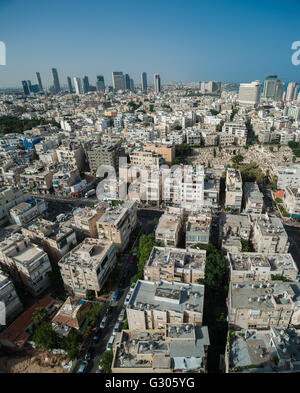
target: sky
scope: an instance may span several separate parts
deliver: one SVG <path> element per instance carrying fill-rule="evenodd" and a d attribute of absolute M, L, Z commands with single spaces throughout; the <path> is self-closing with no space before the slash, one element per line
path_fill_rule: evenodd
<path fill-rule="evenodd" d="M 122 71 L 129 74 L 139 84 L 141 71 L 147 72 L 149 84 L 153 83 L 153 73 L 160 73 L 162 83 L 186 82 L 215 80 L 223 82 L 249 82 L 253 80 L 263 80 L 268 74 L 277 74 L 280 80 L 287 82 L 292 80 L 300 81 L 300 66 L 292 65 L 291 58 L 293 52 L 291 48 L 292 42 L 300 40 L 300 0 L 271 1 L 267 0 L 251 0 L 246 1 L 234 0 L 113 0 L 0 0 L 0 40 L 6 44 L 6 66 L 0 65 L 0 88 L 21 86 L 21 80 L 30 80 L 36 84 L 36 71 L 40 72 L 43 84 L 47 87 L 52 84 L 51 67 L 57 68 L 61 85 L 65 85 L 67 76 L 78 77 L 88 76 L 91 84 L 95 85 L 96 75 L 104 75 L 106 85 L 112 85 L 111 75 L 113 71 Z"/>

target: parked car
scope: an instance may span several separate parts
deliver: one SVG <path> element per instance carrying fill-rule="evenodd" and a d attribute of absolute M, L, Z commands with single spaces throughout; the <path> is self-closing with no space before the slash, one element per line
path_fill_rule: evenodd
<path fill-rule="evenodd" d="M 121 326 L 120 322 L 117 322 L 114 327 L 113 331 L 113 335 L 116 335 L 120 330 L 120 326 Z"/>
<path fill-rule="evenodd" d="M 123 322 L 124 320 L 126 311 L 125 308 L 123 308 L 120 313 L 118 319 L 119 322 Z"/>
<path fill-rule="evenodd" d="M 106 347 L 106 350 L 108 350 L 112 349 L 113 344 L 115 339 L 115 337 L 116 336 L 112 335 L 109 340 Z"/>
<path fill-rule="evenodd" d="M 126 297 L 124 302 L 124 306 L 127 306 L 129 304 L 130 296 L 131 298 L 131 293 L 128 293 Z"/>
<path fill-rule="evenodd" d="M 89 348 L 88 349 L 85 355 L 85 360 L 87 361 L 91 360 L 91 358 L 93 354 L 93 348 L 91 347 Z"/>
<path fill-rule="evenodd" d="M 94 343 L 98 343 L 99 340 L 101 336 L 101 329 L 98 329 L 95 333 L 93 337 L 93 339 Z"/>
<path fill-rule="evenodd" d="M 107 316 L 104 316 L 100 324 L 100 328 L 103 329 L 106 327 L 107 321 Z"/>
<path fill-rule="evenodd" d="M 85 359 L 79 368 L 77 373 L 84 373 L 86 370 L 88 363 L 87 359 L 86 361 Z"/>

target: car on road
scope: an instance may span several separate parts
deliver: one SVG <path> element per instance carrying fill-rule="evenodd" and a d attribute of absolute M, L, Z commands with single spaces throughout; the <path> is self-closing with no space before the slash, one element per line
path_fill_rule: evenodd
<path fill-rule="evenodd" d="M 88 348 L 88 349 L 85 355 L 85 360 L 87 361 L 91 360 L 91 358 L 93 354 L 93 352 L 94 352 L 92 347 Z"/>
<path fill-rule="evenodd" d="M 117 289 L 114 293 L 113 298 L 112 296 L 112 301 L 117 301 L 118 300 L 119 292 Z"/>
<path fill-rule="evenodd" d="M 104 316 L 100 324 L 100 328 L 103 329 L 106 327 L 107 321 L 107 316 Z"/>
<path fill-rule="evenodd" d="M 121 326 L 120 322 L 117 322 L 114 327 L 113 331 L 113 335 L 116 335 L 120 330 L 120 326 Z"/>
<path fill-rule="evenodd" d="M 130 297 L 131 297 L 131 293 L 128 293 L 125 299 L 124 304 L 125 308 L 129 303 Z"/>
<path fill-rule="evenodd" d="M 101 336 L 101 332 L 102 334 L 100 327 L 95 333 L 93 337 L 93 341 L 94 343 L 98 343 L 99 340 Z"/>
<path fill-rule="evenodd" d="M 115 337 L 116 336 L 112 335 L 109 340 L 106 347 L 106 350 L 108 350 L 112 349 L 113 344 L 115 339 Z"/>
<path fill-rule="evenodd" d="M 80 366 L 77 372 L 78 373 L 84 373 L 86 370 L 88 363 L 87 359 L 86 361 L 85 359 L 82 364 Z"/>
<path fill-rule="evenodd" d="M 124 320 L 126 311 L 125 308 L 123 308 L 120 313 L 118 319 L 119 322 L 123 322 Z"/>

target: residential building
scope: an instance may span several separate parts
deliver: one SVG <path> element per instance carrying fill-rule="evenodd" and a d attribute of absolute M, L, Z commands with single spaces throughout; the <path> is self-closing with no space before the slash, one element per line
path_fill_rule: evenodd
<path fill-rule="evenodd" d="M 182 249 L 171 247 L 160 247 L 154 246 L 148 260 L 145 265 L 144 270 L 144 279 L 151 281 L 161 281 L 159 280 L 189 283 L 197 283 L 197 279 L 204 279 L 205 272 L 206 250 L 197 250 L 189 248 Z"/>
<path fill-rule="evenodd" d="M 52 188 L 52 184 L 53 172 L 45 167 L 43 166 L 38 167 L 34 166 L 26 168 L 24 173 L 20 174 L 20 186 L 27 191 L 32 191 L 38 194 L 48 194 Z"/>
<path fill-rule="evenodd" d="M 130 161 L 132 165 L 140 166 L 153 167 L 151 166 L 158 168 L 162 165 L 165 164 L 165 160 L 162 155 L 152 151 L 134 149 L 130 154 Z"/>
<path fill-rule="evenodd" d="M 150 144 L 149 144 L 145 144 L 144 149 L 147 151 L 152 151 L 160 155 L 164 158 L 166 164 L 170 166 L 173 164 L 175 157 L 175 146 L 171 145 Z"/>
<path fill-rule="evenodd" d="M 241 211 L 242 197 L 243 196 L 242 179 L 241 174 L 239 170 L 232 168 L 228 168 L 226 174 L 225 204 L 225 208 L 227 208 L 232 211 L 239 212 Z"/>
<path fill-rule="evenodd" d="M 31 200 L 30 203 L 26 202 L 22 202 L 9 210 L 10 219 L 13 224 L 21 225 L 25 225 L 26 224 L 34 218 L 45 212 L 47 209 L 47 202 L 43 200 Z"/>
<path fill-rule="evenodd" d="M 261 95 L 261 89 L 262 85 L 260 81 L 254 81 L 250 83 L 241 83 L 239 89 L 239 94 L 238 101 L 240 105 L 252 106 L 256 107 L 259 104 Z"/>
<path fill-rule="evenodd" d="M 49 274 L 52 270 L 48 256 L 42 249 L 29 241 L 22 235 L 17 233 L 7 238 L 0 243 L 0 265 L 2 265 L 3 270 L 8 272 L 12 278 L 14 283 L 22 287 L 24 291 L 28 291 L 34 296 L 40 295 L 50 284 Z"/>
<path fill-rule="evenodd" d="M 108 143 L 104 144 L 93 144 L 89 150 L 87 150 L 87 156 L 91 172 L 96 173 L 98 168 L 102 165 L 110 166 L 116 169 L 118 168 L 119 161 L 119 157 L 124 154 L 124 149 L 120 148 L 117 144 Z"/>
<path fill-rule="evenodd" d="M 206 367 L 207 363 L 207 354 L 210 343 L 207 326 L 199 326 L 191 324 L 167 324 L 164 330 L 160 329 L 143 331 L 122 330 L 121 336 L 118 342 L 114 348 L 114 354 L 112 364 L 112 373 L 167 373 L 172 372 L 179 373 L 192 371 L 203 373 L 207 371 Z"/>
<path fill-rule="evenodd" d="M 289 214 L 299 216 L 300 214 L 300 187 L 293 187 L 287 186 L 285 189 L 283 200 L 286 209 Z"/>
<path fill-rule="evenodd" d="M 5 187 L 0 187 L 0 224 L 2 225 L 6 223 L 8 221 L 9 217 L 9 210 L 15 206 L 27 200 L 31 199 L 31 194 L 27 192 L 25 192 L 19 188 L 11 187 L 7 187 L 3 186 Z"/>
<path fill-rule="evenodd" d="M 250 219 L 248 215 L 239 215 L 227 214 L 221 213 L 219 217 L 219 246 L 226 251 L 233 252 L 237 247 L 240 252 L 242 247 L 241 243 L 241 239 L 249 241 L 251 233 L 251 223 Z"/>
<path fill-rule="evenodd" d="M 180 240 L 183 227 L 183 216 L 180 212 L 178 214 L 166 212 L 160 217 L 157 227 L 155 231 L 155 240 L 162 242 L 166 246 L 172 246 L 177 247 Z"/>
<path fill-rule="evenodd" d="M 187 219 L 185 228 L 186 236 L 186 247 L 190 247 L 198 243 L 208 244 L 210 240 L 211 222 L 212 219 L 211 214 L 203 213 L 199 213 L 195 214 L 190 214 Z"/>
<path fill-rule="evenodd" d="M 165 281 L 155 282 L 142 280 L 138 280 L 131 295 L 126 311 L 129 329 L 134 330 L 163 329 L 169 323 L 173 324 L 184 323 L 190 323 L 198 325 L 202 325 L 203 315 L 204 291 L 204 285 L 196 284 L 189 284 Z"/>
<path fill-rule="evenodd" d="M 92 208 L 88 207 L 78 208 L 73 212 L 74 222 L 76 230 L 82 232 L 86 236 L 93 238 L 98 238 L 98 234 L 97 221 L 103 214 L 105 212 L 106 206 L 104 203 L 100 203 Z"/>
<path fill-rule="evenodd" d="M 244 212 L 247 214 L 251 213 L 256 214 L 261 214 L 263 211 L 264 204 L 263 195 L 260 191 L 256 182 L 246 182 L 243 184 L 243 188 L 244 194 L 243 193 L 244 203 Z"/>
<path fill-rule="evenodd" d="M 277 172 L 278 179 L 277 184 L 277 188 L 282 190 L 286 188 L 287 186 L 296 187 L 300 187 L 300 165 L 298 164 L 294 164 L 290 166 L 286 166 L 278 167 Z"/>
<path fill-rule="evenodd" d="M 110 241 L 97 239 L 87 238 L 86 239 L 63 257 L 61 259 L 58 263 L 65 288 L 68 292 L 80 297 L 86 298 L 89 293 L 93 292 L 99 294 L 105 283 L 108 277 L 116 265 L 116 252 L 114 244 Z"/>
<path fill-rule="evenodd" d="M 227 260 L 229 261 L 230 273 L 230 278 L 231 282 L 235 282 L 255 280 L 255 281 L 268 280 L 272 280 L 272 276 L 279 276 L 291 281 L 297 281 L 299 274 L 297 266 L 291 254 L 290 253 L 282 254 L 270 254 L 251 252 L 244 252 L 242 253 L 227 253 Z"/>
<path fill-rule="evenodd" d="M 85 161 L 85 154 L 83 149 L 81 145 L 77 143 L 73 142 L 66 142 L 61 145 L 56 151 L 58 160 L 58 162 L 65 165 L 69 165 L 75 167 L 80 171 L 84 169 Z"/>
<path fill-rule="evenodd" d="M 5 307 L 5 321 L 7 326 L 23 309 L 23 306 L 20 300 L 13 283 L 9 278 L 7 274 L 6 274 L 0 270 L 0 302 L 3 302 Z"/>
<path fill-rule="evenodd" d="M 297 94 L 299 86 L 296 82 L 290 82 L 287 87 L 286 97 L 285 100 L 288 101 L 295 101 L 297 98 Z"/>

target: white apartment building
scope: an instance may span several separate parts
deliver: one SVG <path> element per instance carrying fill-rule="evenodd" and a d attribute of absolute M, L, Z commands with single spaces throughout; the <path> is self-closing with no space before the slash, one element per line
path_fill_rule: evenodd
<path fill-rule="evenodd" d="M 283 200 L 286 210 L 291 214 L 300 215 L 300 187 L 293 187 L 287 186 L 285 189 Z"/>
<path fill-rule="evenodd" d="M 240 212 L 241 210 L 243 192 L 242 183 L 242 179 L 240 171 L 236 169 L 230 168 L 228 168 L 226 174 L 226 184 L 225 195 L 226 193 L 225 202 L 225 208 L 229 208 L 232 211 Z"/>
<path fill-rule="evenodd" d="M 86 238 L 85 240 L 63 257 L 61 259 L 58 264 L 66 290 L 76 296 L 83 297 L 87 297 L 88 293 L 92 291 L 98 294 L 103 287 L 109 275 L 116 265 L 116 250 L 114 245 L 111 241 L 98 239 Z"/>
<path fill-rule="evenodd" d="M 244 198 L 244 212 L 247 214 L 252 213 L 257 214 L 261 214 L 264 206 L 263 194 L 259 191 L 259 188 L 256 182 L 246 182 L 243 184 Z"/>
<path fill-rule="evenodd" d="M 300 166 L 299 164 L 295 164 L 291 166 L 286 166 L 278 167 L 277 172 L 278 179 L 277 184 L 277 188 L 280 189 L 284 189 L 288 186 L 295 187 L 300 187 Z"/>
<path fill-rule="evenodd" d="M 183 224 L 183 216 L 180 212 L 179 214 L 165 212 L 160 218 L 155 233 L 155 239 L 161 242 L 167 246 L 172 246 L 177 247 L 178 243 L 179 243 Z"/>
<path fill-rule="evenodd" d="M 239 88 L 239 92 L 238 101 L 240 105 L 250 106 L 254 106 L 256 107 L 259 103 L 260 102 L 262 83 L 259 81 L 254 81 L 250 83 L 241 83 Z"/>
<path fill-rule="evenodd" d="M 244 123 L 234 122 L 225 122 L 222 128 L 222 132 L 228 135 L 231 135 L 241 137 L 247 137 L 247 129 Z"/>
<path fill-rule="evenodd" d="M 6 325 L 23 310 L 23 306 L 15 289 L 14 285 L 7 275 L 0 270 L 0 302 L 3 302 L 5 306 L 5 313 Z"/>
<path fill-rule="evenodd" d="M 31 198 L 31 194 L 22 190 L 17 188 L 5 187 L 1 187 L 0 190 L 0 223 L 1 225 L 8 221 L 9 215 L 9 210 L 15 206 Z"/>

